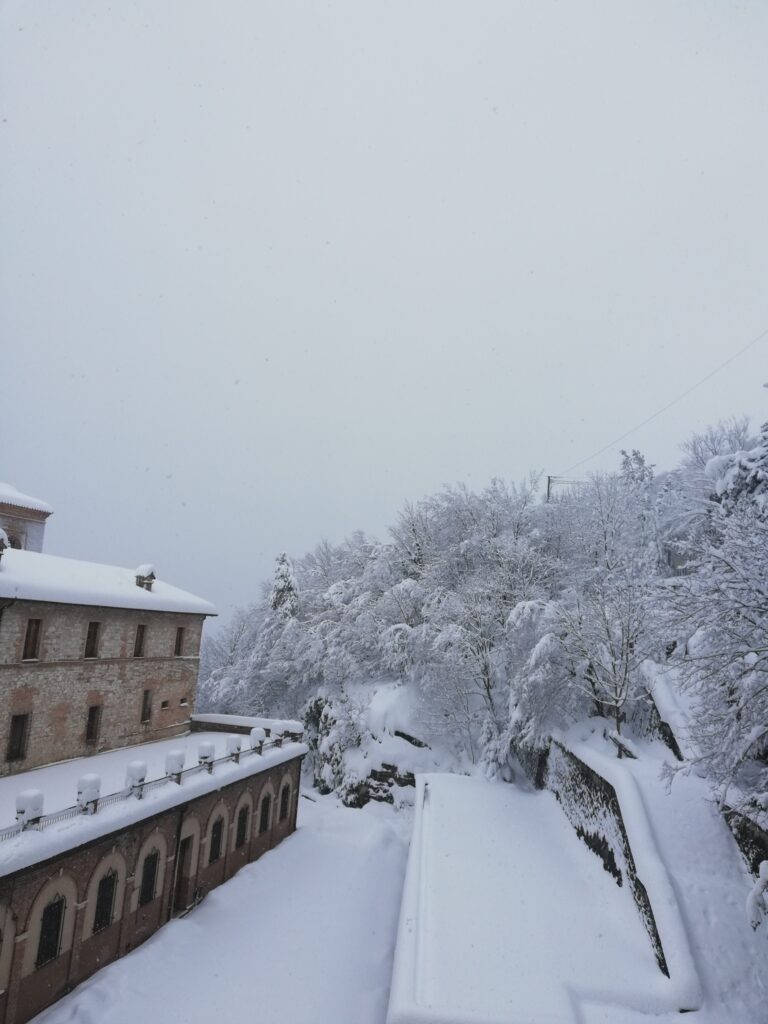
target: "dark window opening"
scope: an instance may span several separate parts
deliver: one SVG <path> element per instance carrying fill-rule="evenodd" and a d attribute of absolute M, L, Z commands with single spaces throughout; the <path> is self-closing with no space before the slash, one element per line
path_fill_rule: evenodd
<path fill-rule="evenodd" d="M 98 657 L 98 652 L 100 633 L 100 622 L 90 622 L 88 626 L 85 647 L 84 657 L 87 659 L 94 659 Z"/>
<path fill-rule="evenodd" d="M 145 624 L 138 624 L 136 630 L 136 634 L 135 639 L 133 656 L 136 658 L 140 658 L 144 657 L 145 648 L 146 628 Z"/>
<path fill-rule="evenodd" d="M 223 817 L 218 817 L 212 825 L 211 834 L 209 856 L 209 864 L 212 864 L 221 858 L 224 821 Z"/>
<path fill-rule="evenodd" d="M 39 655 L 42 619 L 28 619 L 22 656 L 23 660 L 37 660 Z"/>
<path fill-rule="evenodd" d="M 21 550 L 23 546 L 21 540 L 18 536 L 13 534 L 8 534 L 8 540 L 9 544 L 12 549 Z"/>
<path fill-rule="evenodd" d="M 280 798 L 280 805 L 279 818 L 281 822 L 285 820 L 288 815 L 290 795 L 290 785 L 286 783 L 282 788 Z"/>
<path fill-rule="evenodd" d="M 155 890 L 159 860 L 159 851 L 154 848 L 145 858 L 143 864 L 140 890 L 139 897 L 139 906 L 143 906 L 151 902 L 155 896 Z"/>
<path fill-rule="evenodd" d="M 259 834 L 265 833 L 269 828 L 271 805 L 271 799 L 270 795 L 265 795 L 261 801 L 260 810 Z"/>
<path fill-rule="evenodd" d="M 65 906 L 65 898 L 57 895 L 44 909 L 42 914 L 40 935 L 36 960 L 36 966 L 39 967 L 57 958 L 60 951 L 61 937 Z"/>
<path fill-rule="evenodd" d="M 7 761 L 21 760 L 26 756 L 29 732 L 29 722 L 30 716 L 27 714 L 18 714 L 11 717 L 7 757 Z"/>
<path fill-rule="evenodd" d="M 117 873 L 113 869 L 101 878 L 98 885 L 93 930 L 94 934 L 108 927 L 112 924 L 117 883 Z"/>
<path fill-rule="evenodd" d="M 179 702 L 180 706 L 188 706 L 188 698 L 186 697 L 182 697 Z"/>
<path fill-rule="evenodd" d="M 143 694 L 141 714 L 141 723 L 145 723 L 150 722 L 152 710 L 152 694 L 150 690 L 144 690 Z"/>
<path fill-rule="evenodd" d="M 98 739 L 99 735 L 102 710 L 101 705 L 93 705 L 88 708 L 88 714 L 86 728 L 86 743 L 95 743 Z"/>
<path fill-rule="evenodd" d="M 170 704 L 169 700 L 163 700 L 161 703 L 161 710 L 166 710 L 168 709 Z"/>
<path fill-rule="evenodd" d="M 175 657 L 180 657 L 183 655 L 185 627 L 177 627 L 176 632 L 174 654 Z"/>
<path fill-rule="evenodd" d="M 240 848 L 246 843 L 248 831 L 249 807 L 243 806 L 238 813 L 236 829 L 236 848 Z"/>

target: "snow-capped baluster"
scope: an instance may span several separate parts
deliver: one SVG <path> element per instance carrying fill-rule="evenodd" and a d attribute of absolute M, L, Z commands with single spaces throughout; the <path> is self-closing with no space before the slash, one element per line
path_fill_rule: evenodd
<path fill-rule="evenodd" d="M 215 757 L 215 746 L 213 742 L 207 741 L 199 743 L 198 753 L 199 764 L 205 766 L 210 774 L 213 770 L 213 764 Z"/>
<path fill-rule="evenodd" d="M 43 791 L 36 789 L 27 789 L 16 795 L 16 818 L 18 823 L 22 824 L 23 828 L 34 827 L 38 825 L 43 813 Z"/>
<path fill-rule="evenodd" d="M 126 770 L 126 787 L 130 789 L 131 794 L 141 799 L 143 795 L 143 791 L 147 772 L 147 767 L 146 762 L 139 760 L 135 760 L 128 763 Z"/>
<path fill-rule="evenodd" d="M 77 803 L 82 813 L 87 814 L 93 814 L 97 811 L 101 785 L 101 777 L 97 774 L 89 773 L 80 777 L 77 784 Z"/>
<path fill-rule="evenodd" d="M 260 727 L 255 727 L 250 730 L 250 744 L 252 749 L 258 754 L 262 754 L 264 742 L 266 737 L 266 733 L 264 729 Z"/>
<path fill-rule="evenodd" d="M 165 765 L 166 775 L 176 783 L 181 785 L 181 779 L 185 761 L 185 754 L 184 750 L 178 749 L 174 749 L 167 752 L 165 760 Z"/>
<path fill-rule="evenodd" d="M 242 746 L 242 740 L 240 736 L 235 735 L 227 736 L 226 745 L 226 751 L 228 756 L 230 756 L 235 763 L 239 763 Z"/>

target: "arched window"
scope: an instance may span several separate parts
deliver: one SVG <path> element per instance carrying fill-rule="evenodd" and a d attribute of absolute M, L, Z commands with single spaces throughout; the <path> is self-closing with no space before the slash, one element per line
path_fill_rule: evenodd
<path fill-rule="evenodd" d="M 94 934 L 112 925 L 118 877 L 114 869 L 109 871 L 100 879 L 97 890 L 93 930 Z"/>
<path fill-rule="evenodd" d="M 265 794 L 262 798 L 260 806 L 259 834 L 263 834 L 269 830 L 271 809 L 271 797 L 269 794 Z"/>
<path fill-rule="evenodd" d="M 209 860 L 209 865 L 219 860 L 221 856 L 224 824 L 224 820 L 222 816 L 218 816 L 212 824 L 210 837 Z"/>
<path fill-rule="evenodd" d="M 290 796 L 291 784 L 286 782 L 281 789 L 280 800 L 279 820 L 282 822 L 286 820 L 288 816 Z"/>
<path fill-rule="evenodd" d="M 235 847 L 240 848 L 246 843 L 247 839 L 249 824 L 249 808 L 246 803 L 240 809 L 237 818 Z"/>
<path fill-rule="evenodd" d="M 57 894 L 43 909 L 36 961 L 35 966 L 40 967 L 58 957 L 60 951 L 62 928 L 66 904 L 65 896 Z"/>
<path fill-rule="evenodd" d="M 153 848 L 144 858 L 139 896 L 139 906 L 143 906 L 152 901 L 155 897 L 155 892 L 159 861 L 159 852 L 157 848 Z"/>

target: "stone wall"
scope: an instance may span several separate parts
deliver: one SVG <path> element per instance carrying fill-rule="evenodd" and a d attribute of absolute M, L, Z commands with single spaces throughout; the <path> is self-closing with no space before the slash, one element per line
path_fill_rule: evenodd
<path fill-rule="evenodd" d="M 0 1024 L 22 1024 L 99 969 L 142 943 L 171 917 L 182 913 L 249 862 L 255 860 L 295 830 L 299 790 L 301 756 L 107 835 L 50 860 L 0 879 Z M 42 913 L 45 905 L 58 896 L 65 897 L 65 909 L 58 956 L 41 966 L 36 966 Z M 117 877 L 112 917 L 106 926 L 94 932 L 96 895 L 100 879 L 113 870 Z M 139 906 L 144 858 L 154 850 L 159 852 L 158 872 L 153 898 Z M 212 825 L 221 816 L 224 820 L 221 857 L 210 863 Z M 260 832 L 260 803 L 267 793 L 272 798 L 268 829 Z M 244 844 L 237 846 L 237 819 L 242 807 L 247 807 L 247 833 Z M 280 791 L 287 782 L 290 786 L 290 803 L 286 820 L 279 821 Z"/>
<path fill-rule="evenodd" d="M 604 868 L 620 887 L 626 881 L 649 936 L 658 965 L 664 974 L 669 976 L 669 970 L 648 894 L 637 872 L 617 795 L 612 785 L 559 743 L 552 741 L 548 747 L 516 749 L 515 753 L 522 768 L 537 788 L 546 788 L 553 792 L 577 835 L 602 862 Z"/>
<path fill-rule="evenodd" d="M 25 601 L 7 602 L 0 616 L 0 776 L 47 763 L 170 736 L 186 730 L 194 704 L 203 616 L 195 615 Z M 11 715 L 30 715 L 26 756 L 21 760 L 7 761 Z M 22 661 L 28 619 L 42 619 L 39 659 Z M 100 622 L 98 658 L 83 658 L 89 622 Z M 94 742 L 85 741 L 89 706 L 101 706 L 98 736 Z M 138 625 L 145 625 L 144 657 L 134 658 L 136 630 Z M 176 630 L 180 625 L 185 631 L 182 657 L 174 657 Z M 151 712 L 148 722 L 141 722 L 144 690 L 151 692 Z"/>
<path fill-rule="evenodd" d="M 621 887 L 626 881 L 650 938 L 657 962 L 663 973 L 669 977 L 669 971 L 648 894 L 637 872 L 634 859 L 627 835 L 618 798 L 612 785 L 559 743 L 552 741 L 547 766 L 546 785 L 556 796 L 566 816 L 582 840 L 601 860 L 605 869 Z"/>
<path fill-rule="evenodd" d="M 764 861 L 768 861 L 768 832 L 750 818 L 738 812 L 731 808 L 725 807 L 722 812 L 747 863 L 752 874 L 757 877 L 759 873 L 759 866 Z"/>

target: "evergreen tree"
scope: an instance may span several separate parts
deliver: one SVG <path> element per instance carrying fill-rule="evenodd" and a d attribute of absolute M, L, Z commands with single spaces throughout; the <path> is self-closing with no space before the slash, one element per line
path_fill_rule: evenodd
<path fill-rule="evenodd" d="M 299 594 L 292 563 L 285 552 L 277 555 L 273 585 L 270 595 L 269 604 L 272 611 L 288 618 L 294 618 L 298 614 L 299 606 Z"/>

